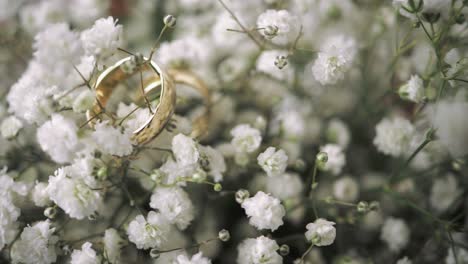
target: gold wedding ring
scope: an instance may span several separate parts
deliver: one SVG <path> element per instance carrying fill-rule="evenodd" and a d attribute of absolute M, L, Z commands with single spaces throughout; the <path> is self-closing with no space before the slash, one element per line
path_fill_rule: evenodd
<path fill-rule="evenodd" d="M 186 85 L 191 88 L 196 90 L 202 97 L 204 102 L 205 108 L 202 114 L 198 116 L 193 120 L 192 127 L 191 137 L 199 139 L 206 135 L 208 131 L 209 124 L 211 112 L 211 97 L 210 92 L 205 82 L 192 72 L 187 70 L 177 69 L 168 69 L 167 73 L 173 81 L 177 84 L 181 84 Z M 157 83 L 158 79 L 151 78 L 145 81 L 145 94 L 147 95 L 151 92 L 158 88 L 158 85 L 150 85 Z"/>
<path fill-rule="evenodd" d="M 155 74 L 152 77 L 153 81 L 149 82 L 144 89 L 151 89 L 160 88 L 160 96 L 159 101 L 150 118 L 138 128 L 133 133 L 132 139 L 139 144 L 145 144 L 149 142 L 161 133 L 165 126 L 169 121 L 174 111 L 175 107 L 176 97 L 173 80 L 153 61 L 149 61 L 145 58 L 141 64 L 136 66 L 135 70 L 129 72 L 123 70 L 121 66 L 128 62 L 135 59 L 132 55 L 119 61 L 112 66 L 103 71 L 99 76 L 96 82 L 95 88 L 96 92 L 96 100 L 92 109 L 87 111 L 87 117 L 93 127 L 96 121 L 105 110 L 108 100 L 118 84 L 141 71 L 151 71 Z"/>

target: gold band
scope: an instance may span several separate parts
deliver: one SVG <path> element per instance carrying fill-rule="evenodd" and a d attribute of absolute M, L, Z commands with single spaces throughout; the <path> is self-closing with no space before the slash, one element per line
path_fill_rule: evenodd
<path fill-rule="evenodd" d="M 209 90 L 205 82 L 192 72 L 187 70 L 175 69 L 169 69 L 167 73 L 176 84 L 183 84 L 193 88 L 199 93 L 200 93 L 206 106 L 204 112 L 193 121 L 192 127 L 191 138 L 201 138 L 207 134 L 208 130 L 209 123 L 211 112 L 211 95 Z M 152 83 L 157 83 L 157 79 L 152 78 L 146 82 L 145 89 L 145 94 L 149 94 L 150 92 L 155 90 L 159 86 L 155 85 L 149 85 Z"/>
<path fill-rule="evenodd" d="M 176 97 L 173 80 L 166 74 L 162 70 L 154 61 L 148 61 L 144 57 L 144 62 L 131 72 L 124 72 L 121 66 L 125 63 L 135 58 L 131 56 L 119 61 L 112 66 L 108 68 L 100 74 L 96 82 L 96 100 L 92 109 L 87 111 L 87 117 L 91 126 L 95 124 L 94 118 L 99 116 L 105 109 L 107 103 L 112 93 L 119 83 L 127 79 L 139 71 L 153 71 L 156 76 L 153 77 L 155 81 L 149 83 L 146 87 L 160 87 L 161 91 L 159 102 L 150 118 L 136 130 L 133 133 L 132 139 L 139 144 L 144 144 L 149 142 L 162 132 L 174 112 Z"/>

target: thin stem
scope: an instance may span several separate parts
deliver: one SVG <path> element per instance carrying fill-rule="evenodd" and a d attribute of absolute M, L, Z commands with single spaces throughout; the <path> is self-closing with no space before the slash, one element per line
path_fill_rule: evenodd
<path fill-rule="evenodd" d="M 212 238 L 201 242 L 184 248 L 184 247 L 175 248 L 167 250 L 158 251 L 158 253 L 166 253 L 174 251 L 183 250 L 185 250 L 194 248 L 198 248 L 203 245 L 215 240 L 217 240 L 217 238 Z"/>
<path fill-rule="evenodd" d="M 140 73 L 140 78 L 141 88 L 142 96 L 143 96 L 147 106 L 149 110 L 152 115 L 154 114 L 150 104 L 149 100 L 146 95 L 144 90 L 143 81 L 143 74 L 141 70 L 139 71 Z"/>
<path fill-rule="evenodd" d="M 82 128 L 95 119 L 100 116 L 103 112 L 102 111 L 98 113 L 89 119 L 79 127 L 81 129 Z"/>
<path fill-rule="evenodd" d="M 310 253 L 313 248 L 314 244 L 311 244 L 308 249 L 304 252 L 300 259 L 299 264 L 303 264 L 304 262 L 305 257 Z"/>
<path fill-rule="evenodd" d="M 263 49 L 263 46 L 253 34 L 243 25 L 237 17 L 232 10 L 230 10 L 228 6 L 221 0 L 218 0 L 218 1 L 223 7 L 232 17 L 235 21 L 242 29 L 255 43 L 260 49 Z"/>
<path fill-rule="evenodd" d="M 452 251 L 453 251 L 454 258 L 455 260 L 455 264 L 458 264 L 458 259 L 456 250 L 455 245 L 451 232 L 448 229 L 447 232 L 450 242 Z"/>
<path fill-rule="evenodd" d="M 164 25 L 164 26 L 157 38 L 154 45 L 151 50 L 148 60 L 148 61 L 152 61 L 151 60 L 157 48 L 162 37 L 162 36 L 168 27 L 166 26 L 168 25 Z"/>
<path fill-rule="evenodd" d="M 389 179 L 389 182 L 393 182 L 391 181 L 400 174 L 411 162 L 416 156 L 416 155 L 424 149 L 432 140 L 431 138 L 426 138 L 416 149 L 407 159 L 402 166 L 392 174 Z M 432 132 L 427 132 L 430 133 Z"/>

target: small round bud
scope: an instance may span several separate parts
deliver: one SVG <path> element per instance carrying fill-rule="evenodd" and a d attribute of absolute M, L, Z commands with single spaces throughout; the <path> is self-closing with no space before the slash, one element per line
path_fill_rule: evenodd
<path fill-rule="evenodd" d="M 98 215 L 95 213 L 92 214 L 88 216 L 88 220 L 93 221 L 95 221 L 97 219 Z"/>
<path fill-rule="evenodd" d="M 287 57 L 283 55 L 280 55 L 275 58 L 274 64 L 277 68 L 281 70 L 282 69 L 288 64 L 288 62 Z"/>
<path fill-rule="evenodd" d="M 236 203 L 237 201 L 239 204 L 243 203 L 244 200 L 250 197 L 250 195 L 249 191 L 244 189 L 242 189 L 238 190 L 235 194 Z"/>
<path fill-rule="evenodd" d="M 60 247 L 61 249 L 64 253 L 66 255 L 70 254 L 71 252 L 72 254 L 72 251 L 69 245 L 68 244 L 64 244 Z"/>
<path fill-rule="evenodd" d="M 370 211 L 374 211 L 379 210 L 380 206 L 380 203 L 377 201 L 372 201 L 369 205 L 369 209 Z"/>
<path fill-rule="evenodd" d="M 277 26 L 273 25 L 270 25 L 266 26 L 264 30 L 263 29 L 264 34 L 267 39 L 272 39 L 276 36 L 277 36 L 279 28 Z"/>
<path fill-rule="evenodd" d="M 218 237 L 221 241 L 226 242 L 230 240 L 230 232 L 228 230 L 224 229 L 223 228 L 220 232 L 219 230 Z"/>
<path fill-rule="evenodd" d="M 290 247 L 288 245 L 284 244 L 280 246 L 279 251 L 280 255 L 285 256 L 287 256 L 290 252 Z"/>
<path fill-rule="evenodd" d="M 210 168 L 210 163 L 209 158 L 205 155 L 200 155 L 199 162 L 200 166 L 203 170 L 208 171 Z"/>
<path fill-rule="evenodd" d="M 360 201 L 357 205 L 356 207 L 357 211 L 361 213 L 365 213 L 369 211 L 369 205 L 368 203 L 364 201 Z"/>
<path fill-rule="evenodd" d="M 167 27 L 172 28 L 176 26 L 176 22 L 177 22 L 176 18 L 172 15 L 166 15 L 163 20 L 164 23 Z"/>
<path fill-rule="evenodd" d="M 192 175 L 192 179 L 196 182 L 200 183 L 204 182 L 207 178 L 207 173 L 204 171 L 200 169 L 197 169 L 195 173 Z"/>
<path fill-rule="evenodd" d="M 161 183 L 163 178 L 165 175 L 165 173 L 158 169 L 156 169 L 152 171 L 150 175 L 151 180 L 152 180 L 156 183 Z"/>
<path fill-rule="evenodd" d="M 100 167 L 97 172 L 96 175 L 99 180 L 105 180 L 107 178 L 108 174 L 108 170 L 107 166 L 102 166 L 104 167 Z"/>
<path fill-rule="evenodd" d="M 51 206 L 53 207 L 47 207 L 44 211 L 44 216 L 48 217 L 47 218 L 51 219 L 55 218 L 56 214 L 57 214 L 57 210 L 55 206 Z"/>
<path fill-rule="evenodd" d="M 219 192 L 222 190 L 222 185 L 220 183 L 216 183 L 213 187 L 214 191 Z"/>
<path fill-rule="evenodd" d="M 328 160 L 328 154 L 325 152 L 319 152 L 316 156 L 316 163 L 318 168 L 323 169 Z"/>
<path fill-rule="evenodd" d="M 150 257 L 154 259 L 158 259 L 160 256 L 160 252 L 155 248 L 154 248 L 150 250 Z"/>

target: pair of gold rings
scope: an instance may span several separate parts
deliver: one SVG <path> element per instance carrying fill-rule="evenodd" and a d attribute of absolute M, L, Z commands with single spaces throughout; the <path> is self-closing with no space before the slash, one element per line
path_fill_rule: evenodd
<path fill-rule="evenodd" d="M 176 97 L 175 84 L 184 84 L 196 90 L 203 98 L 205 106 L 205 110 L 202 115 L 196 118 L 193 122 L 191 136 L 195 138 L 200 138 L 207 132 L 210 113 L 211 99 L 209 90 L 204 82 L 192 72 L 185 70 L 171 69 L 166 72 L 161 69 L 155 62 L 143 58 L 140 63 L 136 64 L 134 69 L 130 70 L 125 70 L 125 66 L 135 61 L 135 56 L 129 56 L 117 62 L 102 72 L 98 77 L 95 84 L 96 98 L 94 105 L 87 113 L 90 126 L 94 126 L 96 119 L 100 119 L 101 114 L 104 112 L 111 95 L 119 83 L 131 77 L 137 73 L 149 72 L 150 76 L 144 83 L 142 89 L 145 96 L 151 92 L 156 91 L 160 91 L 159 100 L 149 119 L 148 119 L 139 127 L 133 132 L 132 139 L 139 145 L 148 143 L 162 132 L 170 120 L 175 110 L 176 102 Z"/>

